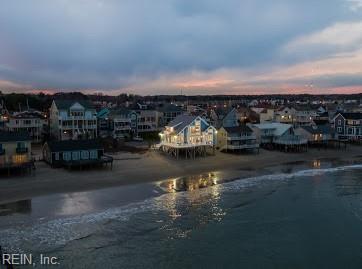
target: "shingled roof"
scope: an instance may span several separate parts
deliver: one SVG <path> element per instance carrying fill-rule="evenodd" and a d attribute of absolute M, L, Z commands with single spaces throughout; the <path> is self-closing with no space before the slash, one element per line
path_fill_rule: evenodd
<path fill-rule="evenodd" d="M 233 134 L 247 133 L 251 133 L 253 132 L 251 128 L 246 125 L 240 125 L 242 126 L 228 127 L 222 127 L 228 132 L 226 133 Z"/>
<path fill-rule="evenodd" d="M 47 144 L 51 152 L 58 152 L 71 151 L 84 150 L 88 150 L 95 149 L 100 150 L 104 149 L 104 148 L 100 142 L 100 141 L 96 139 L 91 139 L 93 140 L 73 140 L 55 141 L 51 141 L 47 142 Z"/>
<path fill-rule="evenodd" d="M 324 124 L 326 125 L 318 125 L 313 127 L 311 126 L 302 126 L 303 129 L 312 134 L 333 134 L 334 132 L 334 131 L 329 124 Z"/>
<path fill-rule="evenodd" d="M 0 131 L 0 142 L 9 142 L 26 141 L 30 141 L 31 139 L 28 133 L 26 132 L 16 132 L 4 131 Z"/>

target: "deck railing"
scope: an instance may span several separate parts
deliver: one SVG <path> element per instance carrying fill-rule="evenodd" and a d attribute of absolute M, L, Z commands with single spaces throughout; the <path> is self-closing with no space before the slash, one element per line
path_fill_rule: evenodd
<path fill-rule="evenodd" d="M 211 142 L 190 143 L 185 144 L 183 143 L 174 143 L 162 142 L 158 145 L 161 146 L 166 146 L 176 148 L 189 148 L 201 146 L 212 146 L 214 145 L 213 142 L 209 141 Z"/>
<path fill-rule="evenodd" d="M 256 138 L 256 136 L 254 135 L 243 135 L 239 136 L 231 136 L 226 139 L 230 141 L 245 140 L 255 140 Z"/>

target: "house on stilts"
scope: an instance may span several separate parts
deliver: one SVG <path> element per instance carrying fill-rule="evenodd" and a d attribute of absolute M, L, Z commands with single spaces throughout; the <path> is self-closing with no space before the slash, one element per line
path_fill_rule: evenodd
<path fill-rule="evenodd" d="M 180 115 L 170 122 L 160 134 L 160 144 L 158 145 L 160 150 L 176 158 L 184 157 L 187 159 L 194 159 L 198 156 L 206 156 L 210 151 L 213 155 L 215 152 L 217 130 L 203 118 L 199 116 L 184 115 Z"/>
<path fill-rule="evenodd" d="M 268 149 L 276 149 L 281 151 L 290 152 L 303 152 L 308 150 L 308 140 L 299 135 L 295 133 L 294 127 L 290 124 L 278 123 L 272 122 L 274 123 L 267 123 L 257 124 L 251 125 L 256 135 L 257 140 L 261 147 Z"/>

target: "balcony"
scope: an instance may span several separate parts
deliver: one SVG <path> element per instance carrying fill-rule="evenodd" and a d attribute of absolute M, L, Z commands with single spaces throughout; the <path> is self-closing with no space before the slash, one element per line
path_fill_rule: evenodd
<path fill-rule="evenodd" d="M 300 137 L 298 136 L 290 136 L 292 137 L 284 138 L 278 138 L 274 140 L 275 145 L 276 144 L 283 145 L 300 145 L 307 144 L 308 142 L 308 140 Z"/>
<path fill-rule="evenodd" d="M 21 154 L 28 153 L 28 148 L 24 148 L 26 147 L 22 148 L 16 148 L 16 153 Z"/>
<path fill-rule="evenodd" d="M 248 140 L 255 140 L 256 138 L 256 136 L 254 135 L 243 135 L 239 136 L 236 136 L 228 137 L 227 140 L 230 141 Z"/>
<path fill-rule="evenodd" d="M 236 145 L 232 145 L 228 144 L 227 147 L 227 149 L 235 150 L 248 149 L 254 149 L 259 148 L 259 144 L 250 144 Z"/>

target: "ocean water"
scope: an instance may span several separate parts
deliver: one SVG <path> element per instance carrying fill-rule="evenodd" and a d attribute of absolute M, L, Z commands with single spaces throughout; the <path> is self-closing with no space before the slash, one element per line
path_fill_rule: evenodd
<path fill-rule="evenodd" d="M 362 165 L 357 164 L 337 167 L 315 168 L 260 175 L 219 184 L 214 174 L 200 176 L 198 180 L 184 181 L 171 180 L 160 185 L 164 192 L 144 199 L 94 212 L 54 218 L 33 218 L 31 222 L 22 219 L 14 225 L 3 226 L 0 231 L 0 244 L 10 252 L 32 253 L 36 255 L 41 253 L 59 258 L 60 264 L 57 268 L 307 268 L 362 268 Z M 51 266 L 35 266 L 35 268 L 55 268 Z"/>

